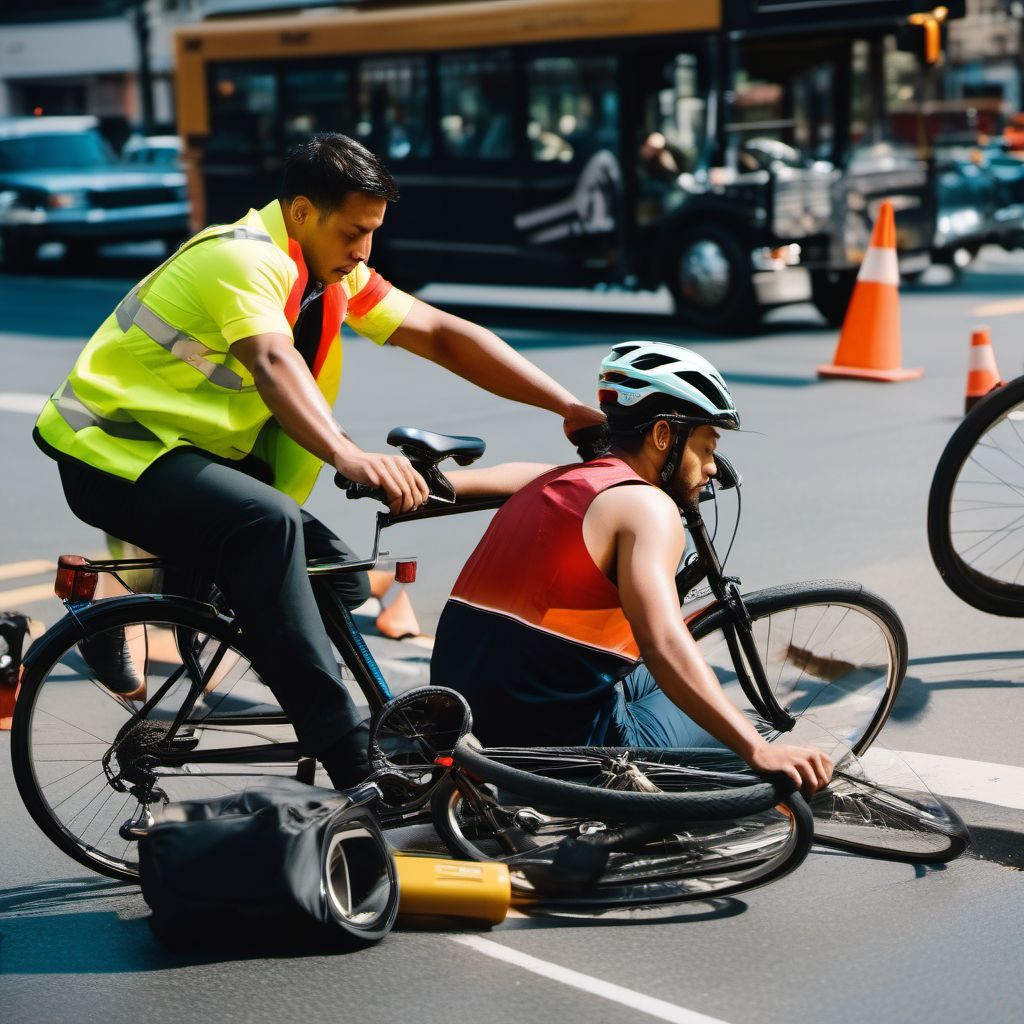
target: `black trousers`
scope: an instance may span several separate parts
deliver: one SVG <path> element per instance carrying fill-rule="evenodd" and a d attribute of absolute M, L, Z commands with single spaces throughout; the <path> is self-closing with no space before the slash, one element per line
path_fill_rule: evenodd
<path fill-rule="evenodd" d="M 83 521 L 216 582 L 240 622 L 251 662 L 293 723 L 302 751 L 317 756 L 330 748 L 335 756 L 351 746 L 352 758 L 365 760 L 365 734 L 356 708 L 342 681 L 306 570 L 307 557 L 345 557 L 352 553 L 328 528 L 270 485 L 267 465 L 253 458 L 235 464 L 196 449 L 177 449 L 157 461 L 134 483 L 102 473 L 76 460 L 61 460 L 60 475 L 70 510 Z M 367 574 L 352 573 L 329 583 L 350 609 L 369 598 Z"/>

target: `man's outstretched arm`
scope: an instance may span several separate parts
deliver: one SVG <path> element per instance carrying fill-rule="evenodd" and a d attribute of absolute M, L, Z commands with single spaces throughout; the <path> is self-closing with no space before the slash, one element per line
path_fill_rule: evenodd
<path fill-rule="evenodd" d="M 430 360 L 497 396 L 551 411 L 562 417 L 566 434 L 604 422 L 604 416 L 596 409 L 582 403 L 563 387 L 487 329 L 415 299 L 412 307 L 400 326 L 390 335 L 389 343 Z"/>

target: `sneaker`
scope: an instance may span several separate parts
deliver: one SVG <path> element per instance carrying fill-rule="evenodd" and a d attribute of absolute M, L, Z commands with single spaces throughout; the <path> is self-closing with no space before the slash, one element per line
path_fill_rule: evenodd
<path fill-rule="evenodd" d="M 146 681 L 139 675 L 126 640 L 123 628 L 99 633 L 81 640 L 78 645 L 79 651 L 97 681 L 116 694 L 127 696 L 143 689 Z"/>

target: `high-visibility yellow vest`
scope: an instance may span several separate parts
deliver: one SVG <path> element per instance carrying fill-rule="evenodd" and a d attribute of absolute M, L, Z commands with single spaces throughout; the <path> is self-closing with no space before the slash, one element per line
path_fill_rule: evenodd
<path fill-rule="evenodd" d="M 235 225 L 210 227 L 198 233 L 128 294 L 84 349 L 70 375 L 47 402 L 35 426 L 42 445 L 113 475 L 133 481 L 160 456 L 178 447 L 195 446 L 220 457 L 237 460 L 253 453 L 271 465 L 274 486 L 301 503 L 307 499 L 323 463 L 289 438 L 276 424 L 246 368 L 226 351 L 213 350 L 146 305 L 146 298 L 156 281 L 181 255 L 196 246 L 214 239 L 227 239 L 273 245 L 283 259 L 293 261 L 296 276 L 283 311 L 289 325 L 294 326 L 309 277 L 299 244 L 290 238 L 285 256 L 254 210 Z M 311 369 L 323 396 L 332 406 L 338 395 L 342 362 L 340 328 L 349 298 L 339 282 L 323 292 L 320 342 Z M 371 287 L 377 299 L 391 287 L 374 274 Z"/>

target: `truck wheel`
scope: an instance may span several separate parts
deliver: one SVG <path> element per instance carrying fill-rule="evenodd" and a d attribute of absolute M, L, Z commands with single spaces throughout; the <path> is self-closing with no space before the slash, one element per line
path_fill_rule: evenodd
<path fill-rule="evenodd" d="M 750 253 L 730 231 L 715 224 L 703 224 L 686 229 L 674 248 L 666 266 L 665 281 L 673 297 L 677 317 L 686 324 L 714 333 L 739 333 L 755 329 L 764 315 L 755 294 Z"/>
<path fill-rule="evenodd" d="M 856 280 L 857 269 L 819 270 L 813 271 L 811 276 L 813 304 L 830 327 L 840 327 L 844 320 Z"/>

